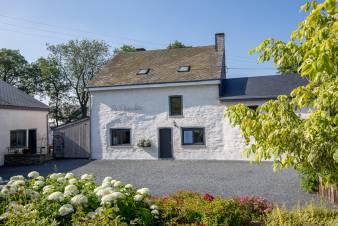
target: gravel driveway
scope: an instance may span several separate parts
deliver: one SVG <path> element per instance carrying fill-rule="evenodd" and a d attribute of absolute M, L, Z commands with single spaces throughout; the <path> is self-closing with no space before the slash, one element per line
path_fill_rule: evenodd
<path fill-rule="evenodd" d="M 296 205 L 298 202 L 302 204 L 314 200 L 316 203 L 320 201 L 316 195 L 309 194 L 301 191 L 299 184 L 299 176 L 295 171 L 290 169 L 275 173 L 273 172 L 271 163 L 262 163 L 261 165 L 249 164 L 248 162 L 232 161 L 190 161 L 168 160 L 141 160 L 137 161 L 129 160 L 99 160 L 93 161 L 81 159 L 73 159 L 71 160 L 54 160 L 40 165 L 15 167 L 0 167 L 0 176 L 7 180 L 12 175 L 22 174 L 24 175 L 33 170 L 37 170 L 44 175 L 54 172 L 64 172 L 71 171 L 78 175 L 85 173 L 93 173 L 99 183 L 106 176 L 110 176 L 123 182 L 133 184 L 139 187 L 149 187 L 153 195 L 164 195 L 177 190 L 192 190 L 197 192 L 208 193 L 225 197 L 247 195 L 259 195 L 264 197 L 271 201 L 281 204 L 285 203 L 289 207 Z"/>

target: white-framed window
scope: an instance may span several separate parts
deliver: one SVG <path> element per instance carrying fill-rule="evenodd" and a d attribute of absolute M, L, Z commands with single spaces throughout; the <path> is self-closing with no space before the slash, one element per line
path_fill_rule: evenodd
<path fill-rule="evenodd" d="M 124 146 L 131 145 L 131 130 L 127 128 L 116 128 L 118 129 L 111 128 L 110 131 L 110 142 L 111 146 Z"/>
<path fill-rule="evenodd" d="M 205 129 L 203 128 L 182 128 L 182 145 L 205 145 Z"/>

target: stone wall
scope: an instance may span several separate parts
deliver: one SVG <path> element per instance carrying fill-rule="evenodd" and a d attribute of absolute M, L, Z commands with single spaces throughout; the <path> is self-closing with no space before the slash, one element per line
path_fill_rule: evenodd
<path fill-rule="evenodd" d="M 135 89 L 108 91 L 100 91 L 92 92 L 91 121 L 91 150 L 93 159 L 158 159 L 158 132 L 159 128 L 166 127 L 172 128 L 173 134 L 173 153 L 174 159 L 213 159 L 248 160 L 240 155 L 245 146 L 240 129 L 231 127 L 227 119 L 224 119 L 224 111 L 226 108 L 226 104 L 220 102 L 218 85 L 201 85 L 197 86 L 175 87 L 144 89 Z M 181 127 L 205 127 L 205 145 L 194 145 L 186 146 L 181 144 Z M 131 128 L 131 145 L 122 147 L 110 146 L 109 139 L 110 135 L 109 128 Z M 168 115 L 169 109 L 168 97 L 171 95 L 183 95 L 183 117 L 171 117 Z M 137 147 L 137 142 L 142 138 L 151 140 L 152 146 L 151 148 L 142 149 Z"/>

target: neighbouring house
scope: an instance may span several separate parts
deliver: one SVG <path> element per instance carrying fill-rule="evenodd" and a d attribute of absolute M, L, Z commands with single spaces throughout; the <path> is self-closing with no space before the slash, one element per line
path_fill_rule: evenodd
<path fill-rule="evenodd" d="M 18 89 L 0 80 L 0 165 L 4 164 L 5 155 L 9 155 L 11 160 L 16 159 L 22 162 L 31 155 L 45 151 L 47 147 L 48 133 L 47 127 L 49 107 Z"/>
<path fill-rule="evenodd" d="M 163 158 L 186 159 L 211 159 L 242 160 L 247 159 L 240 154 L 245 146 L 240 129 L 231 127 L 229 120 L 224 118 L 224 112 L 229 105 L 241 102 L 253 108 L 270 99 L 274 99 L 281 94 L 289 94 L 292 89 L 307 82 L 297 75 L 283 76 L 279 75 L 241 78 L 226 78 L 224 48 L 224 33 L 217 33 L 215 37 L 215 45 L 187 48 L 153 50 L 149 51 L 141 50 L 128 53 L 121 53 L 113 57 L 96 77 L 90 82 L 89 89 L 91 96 L 90 116 L 91 122 L 91 158 L 96 159 L 158 159 Z"/>

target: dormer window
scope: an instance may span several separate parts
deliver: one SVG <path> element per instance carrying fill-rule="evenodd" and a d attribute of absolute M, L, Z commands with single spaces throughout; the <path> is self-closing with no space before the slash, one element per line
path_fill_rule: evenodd
<path fill-rule="evenodd" d="M 182 65 L 181 67 L 180 65 L 177 71 L 180 72 L 189 72 L 190 70 L 190 66 L 188 65 Z"/>
<path fill-rule="evenodd" d="M 139 71 L 137 73 L 137 75 L 145 75 L 149 73 L 150 69 L 151 68 L 143 68 L 139 69 Z"/>

